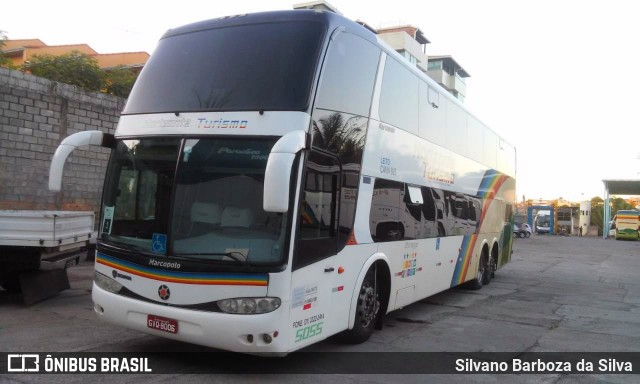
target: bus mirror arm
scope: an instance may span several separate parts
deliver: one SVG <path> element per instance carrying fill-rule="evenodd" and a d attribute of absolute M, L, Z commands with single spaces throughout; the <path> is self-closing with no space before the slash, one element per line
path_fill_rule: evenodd
<path fill-rule="evenodd" d="M 77 148 L 85 146 L 93 145 L 111 148 L 115 147 L 115 139 L 113 135 L 99 131 L 83 131 L 71 135 L 65 138 L 58 147 L 55 152 L 52 159 L 49 175 L 49 189 L 52 191 L 60 191 L 61 188 L 64 165 L 69 155 Z"/>
<path fill-rule="evenodd" d="M 305 148 L 307 137 L 305 131 L 293 131 L 283 136 L 277 141 L 272 149 L 267 162 L 265 173 L 264 186 L 263 209 L 267 212 L 272 212 L 283 213 L 288 211 L 289 205 L 289 194 L 292 168 L 297 154 L 301 149 Z"/>
<path fill-rule="evenodd" d="M 281 153 L 271 153 L 268 158 L 265 176 L 264 187 L 264 192 L 263 207 L 266 212 L 274 212 L 283 213 L 288 211 L 289 205 L 289 193 L 290 179 L 292 168 L 295 158 L 295 154 Z"/>

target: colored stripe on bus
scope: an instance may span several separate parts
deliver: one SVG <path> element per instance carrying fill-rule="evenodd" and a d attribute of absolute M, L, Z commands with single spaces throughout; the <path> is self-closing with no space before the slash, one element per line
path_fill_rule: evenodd
<path fill-rule="evenodd" d="M 487 171 L 479 188 L 478 195 L 483 199 L 480 220 L 480 227 L 484 221 L 490 205 L 497 193 L 504 183 L 508 178 L 508 176 L 494 170 Z"/>
<path fill-rule="evenodd" d="M 460 249 L 451 283 L 451 287 L 453 287 L 463 283 L 467 273 L 470 264 L 471 258 L 478 236 L 476 234 L 472 235 L 468 235 L 464 236 Z"/>
<path fill-rule="evenodd" d="M 135 264 L 98 253 L 96 256 L 97 263 L 135 275 L 160 281 L 186 284 L 207 285 L 224 285 L 247 286 L 268 286 L 268 275 L 264 274 L 236 274 L 214 273 L 197 273 L 176 271 L 160 270 Z"/>
<path fill-rule="evenodd" d="M 510 177 L 495 170 L 487 170 L 485 174 L 479 188 L 477 196 L 483 199 L 480 220 L 480 227 L 483 224 L 491 203 L 504 183 Z M 478 238 L 477 234 L 464 236 L 459 253 L 451 283 L 451 288 L 463 283 L 465 279 L 470 266 L 474 249 Z"/>
<path fill-rule="evenodd" d="M 479 188 L 477 196 L 486 199 L 493 199 L 502 185 L 509 177 L 495 170 L 491 169 L 491 170 L 486 171 L 482 181 Z"/>

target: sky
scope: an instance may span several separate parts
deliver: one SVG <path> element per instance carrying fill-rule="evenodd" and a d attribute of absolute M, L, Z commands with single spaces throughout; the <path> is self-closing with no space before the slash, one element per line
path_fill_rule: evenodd
<path fill-rule="evenodd" d="M 467 81 L 466 107 L 493 130 L 517 148 L 517 199 L 564 199 L 578 201 L 604 195 L 603 179 L 640 179 L 640 76 L 634 72 L 640 68 L 640 52 L 638 48 L 640 3 L 627 0 L 594 1 L 590 0 L 445 0 L 398 0 L 388 1 L 328 0 L 346 17 L 365 21 L 374 28 L 405 24 L 418 26 L 431 43 L 427 45 L 427 55 L 451 55 L 471 76 Z M 30 0 L 27 9 L 23 3 L 13 1 L 2 5 L 0 28 L 11 39 L 38 38 L 49 45 L 86 43 L 100 53 L 143 51 L 151 53 L 165 30 L 193 22 L 230 15 L 272 10 L 291 9 L 296 0 L 239 0 L 227 1 L 183 0 L 179 1 L 115 0 L 100 3 L 70 0 Z"/>

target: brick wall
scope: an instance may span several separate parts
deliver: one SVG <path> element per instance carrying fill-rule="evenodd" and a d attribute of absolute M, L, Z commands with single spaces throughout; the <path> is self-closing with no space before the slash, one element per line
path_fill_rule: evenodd
<path fill-rule="evenodd" d="M 65 137 L 80 131 L 93 130 L 114 133 L 125 100 L 111 95 L 85 91 L 77 87 L 55 82 L 16 71 L 0 68 L 0 209 L 36 210 L 92 210 L 98 213 L 104 176 L 110 151 L 105 148 L 91 147 L 87 150 L 75 150 L 67 160 L 63 177 L 62 191 L 55 193 L 48 190 L 48 175 L 51 159 L 58 145 Z"/>

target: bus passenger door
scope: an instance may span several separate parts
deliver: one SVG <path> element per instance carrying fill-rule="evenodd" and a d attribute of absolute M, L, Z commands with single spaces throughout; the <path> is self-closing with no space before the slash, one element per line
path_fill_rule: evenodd
<path fill-rule="evenodd" d="M 294 349 L 324 339 L 327 335 L 326 322 L 331 320 L 331 293 L 336 267 L 335 263 L 338 237 L 337 229 L 340 174 L 341 169 L 339 161 L 336 157 L 319 151 L 311 151 L 307 159 L 303 179 L 303 188 L 300 198 L 297 237 L 292 265 L 291 307 L 290 316 L 292 331 L 290 335 L 290 348 Z"/>

